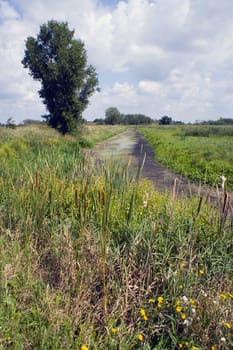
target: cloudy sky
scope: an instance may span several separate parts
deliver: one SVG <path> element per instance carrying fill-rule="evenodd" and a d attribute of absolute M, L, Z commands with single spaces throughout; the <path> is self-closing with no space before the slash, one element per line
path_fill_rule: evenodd
<path fill-rule="evenodd" d="M 40 25 L 51 19 L 68 22 L 70 29 L 75 29 L 75 36 L 84 40 L 88 55 L 88 62 L 96 67 L 102 92 L 93 95 L 84 116 L 87 120 L 104 117 L 107 107 L 116 107 L 123 113 L 142 113 L 156 119 L 167 115 L 178 121 L 190 122 L 227 117 L 233 118 L 233 0 L 67 0 L 0 0 L 0 122 L 5 122 L 10 116 L 17 122 L 30 118 L 39 119 L 45 112 L 45 108 L 38 96 L 39 82 L 35 82 L 21 63 L 24 53 L 26 37 L 38 35 Z"/>

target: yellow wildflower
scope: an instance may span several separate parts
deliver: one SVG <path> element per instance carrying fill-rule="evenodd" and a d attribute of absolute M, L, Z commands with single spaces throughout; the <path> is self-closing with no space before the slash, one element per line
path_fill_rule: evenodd
<path fill-rule="evenodd" d="M 205 271 L 201 269 L 200 268 L 199 273 L 200 275 L 204 275 L 205 273 Z"/>
<path fill-rule="evenodd" d="M 181 343 L 178 344 L 179 348 L 183 348 L 183 344 Z"/>
<path fill-rule="evenodd" d="M 148 319 L 148 318 L 144 309 L 141 309 L 140 312 L 141 315 L 144 319 L 146 322 Z"/>
<path fill-rule="evenodd" d="M 160 295 L 157 299 L 159 304 L 161 304 L 163 302 L 164 298 L 161 296 Z"/>
<path fill-rule="evenodd" d="M 113 327 L 111 330 L 112 333 L 114 334 L 118 332 L 118 328 Z"/>
<path fill-rule="evenodd" d="M 137 337 L 139 341 L 143 341 L 143 336 L 140 332 L 137 336 Z"/>
<path fill-rule="evenodd" d="M 140 312 L 141 316 L 143 316 L 143 318 L 146 314 L 145 310 L 143 309 L 141 309 Z"/>
<path fill-rule="evenodd" d="M 231 329 L 231 324 L 228 322 L 226 322 L 225 325 L 226 328 Z"/>
<path fill-rule="evenodd" d="M 185 320 L 186 318 L 186 314 L 182 313 L 181 316 L 182 320 Z"/>
<path fill-rule="evenodd" d="M 189 346 L 189 342 L 187 341 L 185 341 L 185 346 L 188 347 Z"/>
<path fill-rule="evenodd" d="M 149 301 L 149 303 L 155 303 L 155 299 L 154 298 L 150 298 Z"/>
<path fill-rule="evenodd" d="M 89 350 L 87 346 L 86 345 L 82 345 L 81 348 L 81 350 Z"/>
<path fill-rule="evenodd" d="M 186 262 L 182 262 L 180 265 L 181 268 L 183 268 L 188 264 Z"/>
<path fill-rule="evenodd" d="M 221 292 L 220 297 L 225 300 L 227 299 L 227 295 L 223 293 L 222 294 Z"/>
<path fill-rule="evenodd" d="M 175 310 L 176 310 L 177 313 L 180 313 L 182 311 L 182 307 L 181 306 L 177 306 Z"/>
<path fill-rule="evenodd" d="M 195 305 L 195 303 L 194 299 L 190 298 L 189 301 L 191 305 Z"/>
<path fill-rule="evenodd" d="M 211 350 L 215 350 L 215 346 L 213 345 L 212 344 Z"/>

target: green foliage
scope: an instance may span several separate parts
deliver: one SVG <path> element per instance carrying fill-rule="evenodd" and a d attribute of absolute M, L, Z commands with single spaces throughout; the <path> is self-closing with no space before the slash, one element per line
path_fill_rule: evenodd
<path fill-rule="evenodd" d="M 74 31 L 69 30 L 67 23 L 59 22 L 52 20 L 40 27 L 40 31 L 36 39 L 32 37 L 28 37 L 26 41 L 26 47 L 24 59 L 21 61 L 25 68 L 29 68 L 30 73 L 35 80 L 39 80 L 42 85 L 39 94 L 50 114 L 43 117 L 47 120 L 49 125 L 57 129 L 64 134 L 75 130 L 77 125 L 82 119 L 82 113 L 87 106 L 89 98 L 96 90 L 98 82 L 97 76 L 93 66 L 87 66 L 87 54 L 82 41 L 74 39 Z"/>
<path fill-rule="evenodd" d="M 156 154 L 156 159 L 165 165 L 175 170 L 179 173 L 188 177 L 193 180 L 200 181 L 216 187 L 220 184 L 220 176 L 224 173 L 227 178 L 227 189 L 233 189 L 233 159 L 232 155 L 233 149 L 233 145 L 232 138 L 233 128 L 229 126 L 227 128 L 219 126 L 214 127 L 200 126 L 179 126 L 181 127 L 170 126 L 165 129 L 161 127 L 145 128 L 141 128 L 140 131 L 153 147 Z"/>
<path fill-rule="evenodd" d="M 92 125 L 90 124 L 82 128 L 81 137 L 79 140 L 79 143 L 82 147 L 87 148 L 91 148 L 97 143 L 101 141 L 106 140 L 125 131 L 126 127 L 125 126 L 115 125 L 110 126 L 102 125 Z"/>
<path fill-rule="evenodd" d="M 172 123 L 172 118 L 167 116 L 163 116 L 160 120 L 159 118 L 159 124 L 162 125 L 168 125 Z"/>
<path fill-rule="evenodd" d="M 125 124 L 132 125 L 149 124 L 150 124 L 154 121 L 151 118 L 146 116 L 142 114 L 127 114 L 123 116 L 123 123 Z"/>
<path fill-rule="evenodd" d="M 217 120 L 213 120 L 203 121 L 199 123 L 202 125 L 232 125 L 233 123 L 233 119 L 231 118 L 223 118 L 221 117 Z"/>
<path fill-rule="evenodd" d="M 6 127 L 11 128 L 15 129 L 14 128 L 16 127 L 14 119 L 11 117 L 9 118 L 8 118 L 6 123 Z"/>
<path fill-rule="evenodd" d="M 142 114 L 127 114 L 125 115 L 120 113 L 118 109 L 114 107 L 110 107 L 106 110 L 105 115 L 106 115 L 105 119 L 98 119 L 94 120 L 95 123 L 100 124 L 108 124 L 113 125 L 117 124 L 134 125 L 146 124 L 150 124 L 154 121 L 151 118 L 146 116 Z"/>
<path fill-rule="evenodd" d="M 222 136 L 233 136 L 233 127 L 229 126 L 191 126 L 183 129 L 183 136 L 195 136 L 199 137 L 201 136 L 205 137 L 217 135 Z"/>
<path fill-rule="evenodd" d="M 121 123 L 122 119 L 121 113 L 119 111 L 116 107 L 109 107 L 105 112 L 105 123 L 108 124 L 112 125 L 119 124 Z"/>
<path fill-rule="evenodd" d="M 0 159 L 5 160 L 3 159 L 8 159 L 8 160 L 12 158 L 19 157 L 24 153 L 27 152 L 27 145 L 24 139 L 18 139 L 17 140 L 13 140 L 5 143 L 1 146 L 0 147 Z"/>

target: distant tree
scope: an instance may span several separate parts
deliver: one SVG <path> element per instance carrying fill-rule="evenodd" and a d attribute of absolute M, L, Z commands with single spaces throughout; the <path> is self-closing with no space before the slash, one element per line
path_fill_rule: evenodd
<path fill-rule="evenodd" d="M 25 119 L 24 121 L 23 119 L 22 125 L 26 125 L 25 126 L 30 125 L 37 124 L 35 125 L 42 124 L 42 121 L 38 120 L 30 119 Z"/>
<path fill-rule="evenodd" d="M 57 129 L 62 133 L 72 132 L 82 120 L 82 113 L 88 105 L 89 97 L 97 90 L 98 80 L 94 66 L 87 66 L 87 54 L 82 41 L 74 39 L 74 31 L 69 30 L 67 23 L 52 20 L 42 25 L 36 39 L 32 37 L 28 37 L 26 41 L 26 48 L 24 57 L 22 63 L 25 68 L 29 68 L 31 76 L 36 80 L 40 81 L 42 86 L 38 92 L 50 114 L 43 116 L 49 125 Z"/>
<path fill-rule="evenodd" d="M 223 118 L 222 117 L 217 121 L 217 125 L 218 124 L 222 125 L 220 124 L 227 125 L 228 124 L 229 125 L 233 124 L 233 119 L 231 118 Z"/>
<path fill-rule="evenodd" d="M 159 124 L 162 125 L 168 125 L 172 123 L 172 118 L 167 116 L 163 116 L 160 120 L 159 118 Z"/>
<path fill-rule="evenodd" d="M 13 128 L 13 130 L 16 126 L 16 124 L 13 118 L 14 117 L 11 117 L 7 119 L 5 126 L 8 128 Z"/>
<path fill-rule="evenodd" d="M 102 118 L 95 118 L 97 119 L 93 120 L 93 123 L 99 124 L 103 124 L 101 125 L 105 124 L 105 120 Z"/>
<path fill-rule="evenodd" d="M 122 116 L 118 109 L 115 107 L 109 107 L 105 112 L 105 123 L 108 124 L 114 125 L 116 124 L 120 124 L 122 121 Z"/>
<path fill-rule="evenodd" d="M 123 122 L 124 124 L 135 125 L 146 124 L 150 124 L 154 121 L 151 118 L 146 116 L 142 114 L 127 114 L 123 116 Z"/>
<path fill-rule="evenodd" d="M 183 125 L 186 124 L 182 121 L 172 121 L 172 124 L 179 125 Z"/>

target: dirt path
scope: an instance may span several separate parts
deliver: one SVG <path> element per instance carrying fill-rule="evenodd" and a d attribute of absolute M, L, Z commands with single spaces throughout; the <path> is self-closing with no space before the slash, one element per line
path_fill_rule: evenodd
<path fill-rule="evenodd" d="M 130 158 L 135 170 L 143 161 L 144 155 L 146 155 L 144 166 L 141 173 L 141 177 L 148 179 L 153 182 L 155 189 L 159 192 L 169 192 L 173 194 L 180 195 L 190 196 L 194 194 L 203 195 L 207 195 L 213 199 L 217 199 L 218 195 L 216 191 L 211 189 L 206 186 L 200 185 L 192 182 L 179 175 L 157 162 L 155 155 L 153 150 L 144 138 L 136 131 L 131 129 L 126 132 L 96 145 L 92 152 L 97 159 L 102 159 L 115 156 L 127 157 Z"/>

